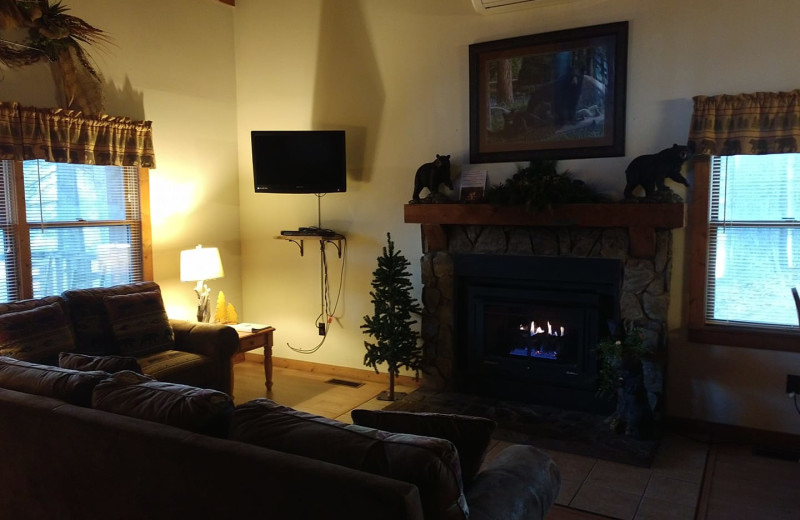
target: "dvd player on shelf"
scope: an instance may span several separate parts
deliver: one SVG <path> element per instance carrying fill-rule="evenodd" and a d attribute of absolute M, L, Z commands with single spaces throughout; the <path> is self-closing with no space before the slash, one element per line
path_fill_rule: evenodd
<path fill-rule="evenodd" d="M 317 229 L 315 230 L 289 230 L 281 231 L 281 236 L 293 236 L 316 237 L 331 237 L 336 236 L 336 232 L 329 230 L 321 230 Z"/>

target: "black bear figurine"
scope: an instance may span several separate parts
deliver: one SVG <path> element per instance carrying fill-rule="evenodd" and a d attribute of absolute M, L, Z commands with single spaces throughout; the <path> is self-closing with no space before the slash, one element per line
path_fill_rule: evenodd
<path fill-rule="evenodd" d="M 419 196 L 423 188 L 427 188 L 430 192 L 430 197 L 433 199 L 437 196 L 440 184 L 443 184 L 452 190 L 453 186 L 450 174 L 450 155 L 438 155 L 437 153 L 435 162 L 426 163 L 419 167 L 415 175 L 414 188 L 411 203 L 421 202 Z"/>
<path fill-rule="evenodd" d="M 675 144 L 671 147 L 654 154 L 638 156 L 631 162 L 626 170 L 626 186 L 624 192 L 625 198 L 632 198 L 634 189 L 638 186 L 642 186 L 648 198 L 656 195 L 656 191 L 663 191 L 667 189 L 664 183 L 667 178 L 684 185 L 689 186 L 688 182 L 680 172 L 683 164 L 690 156 L 688 147 Z"/>

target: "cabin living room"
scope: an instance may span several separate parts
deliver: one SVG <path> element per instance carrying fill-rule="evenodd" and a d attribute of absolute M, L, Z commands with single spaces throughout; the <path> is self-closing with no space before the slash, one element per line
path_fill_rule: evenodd
<path fill-rule="evenodd" d="M 365 366 L 364 318 L 372 313 L 371 281 L 389 233 L 396 249 L 409 259 L 413 296 L 430 311 L 430 284 L 440 283 L 432 272 L 442 253 L 487 252 L 498 244 L 475 239 L 476 217 L 443 218 L 409 204 L 418 167 L 448 154 L 455 184 L 465 171 L 485 170 L 489 185 L 501 184 L 529 163 L 524 160 L 471 163 L 470 75 L 469 48 L 472 44 L 624 21 L 628 23 L 623 153 L 559 160 L 556 167 L 615 201 L 623 199 L 626 169 L 634 158 L 689 142 L 694 97 L 792 91 L 800 88 L 800 71 L 794 65 L 800 36 L 795 27 L 800 4 L 785 1 L 691 0 L 536 0 L 515 9 L 481 12 L 478 0 L 169 0 L 117 0 L 111 3 L 86 0 L 63 0 L 70 13 L 103 30 L 109 41 L 85 47 L 103 82 L 104 114 L 151 122 L 156 167 L 149 170 L 152 280 L 158 283 L 170 319 L 196 320 L 197 300 L 193 282 L 181 281 L 180 252 L 201 245 L 218 248 L 225 276 L 208 281 L 212 309 L 220 290 L 241 321 L 274 326 L 274 398 L 301 409 L 309 388 L 324 390 L 320 374 L 368 384 L 331 408 L 311 406 L 307 411 L 340 419 L 352 408 L 385 406 L 373 398 L 389 379 Z M 778 340 L 758 332 L 714 334 L 692 331 L 705 280 L 694 275 L 706 252 L 697 248 L 688 225 L 696 215 L 696 176 L 709 173 L 690 160 L 682 170 L 690 186 L 666 182 L 682 200 L 677 223 L 653 225 L 651 261 L 659 252 L 670 259 L 661 276 L 665 291 L 657 303 L 665 350 L 661 412 L 669 433 L 661 446 L 684 446 L 698 438 L 758 444 L 779 457 L 779 468 L 764 470 L 769 475 L 793 474 L 798 485 L 797 452 L 786 454 L 786 445 L 800 445 L 800 412 L 787 394 L 787 376 L 800 374 L 800 333 L 784 329 Z M 345 130 L 348 186 L 343 193 L 313 194 L 255 193 L 250 135 L 253 130 Z M 661 510 L 637 508 L 648 491 L 637 483 L 636 506 L 614 509 L 623 500 L 608 492 L 599 502 L 576 501 L 585 477 L 576 473 L 587 461 L 554 456 L 571 497 L 561 496 L 548 518 L 724 518 L 731 510 L 718 505 L 738 492 L 715 498 L 705 446 L 702 467 L 685 502 L 665 492 Z M 0 63 L 0 101 L 41 108 L 58 106 L 59 96 L 47 62 L 12 68 Z M 261 350 L 253 350 L 235 366 L 236 399 L 264 397 Z M 316 239 L 301 244 L 280 238 L 281 232 L 307 226 L 329 229 L 344 238 L 323 245 L 325 262 Z M 794 518 L 800 505 L 790 498 L 759 509 L 777 518 Z M 487 229 L 507 225 L 536 229 L 544 225 L 513 218 L 509 223 L 485 222 Z M 404 392 L 418 389 L 413 371 L 403 370 L 399 384 Z M 616 483 L 659 477 L 623 469 Z M 592 230 L 607 211 L 591 216 L 569 216 Z M 447 370 L 437 366 L 435 386 L 448 387 Z M 609 228 L 626 228 L 640 222 L 621 223 L 614 217 Z M 437 363 L 452 362 L 453 352 L 439 353 Z M 458 199 L 457 191 L 442 187 L 445 197 Z M 783 302 L 795 309 L 788 287 Z"/>

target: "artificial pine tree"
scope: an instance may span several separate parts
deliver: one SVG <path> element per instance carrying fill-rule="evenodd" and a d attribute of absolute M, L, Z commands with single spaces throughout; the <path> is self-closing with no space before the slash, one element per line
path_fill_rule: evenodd
<path fill-rule="evenodd" d="M 370 294 L 374 308 L 374 316 L 364 316 L 365 323 L 360 327 L 369 335 L 375 338 L 376 344 L 365 341 L 366 353 L 364 359 L 364 365 L 373 367 L 378 374 L 378 363 L 386 363 L 389 376 L 389 392 L 382 392 L 377 399 L 394 401 L 396 396 L 394 390 L 395 377 L 403 367 L 418 372 L 422 365 L 422 347 L 418 341 L 419 336 L 412 326 L 417 322 L 411 317 L 412 313 L 420 314 L 421 309 L 410 294 L 411 287 L 410 274 L 406 268 L 411 264 L 399 251 L 395 252 L 390 233 L 387 233 L 388 247 L 383 247 L 383 254 L 378 259 L 378 267 L 373 273 L 374 277 Z"/>

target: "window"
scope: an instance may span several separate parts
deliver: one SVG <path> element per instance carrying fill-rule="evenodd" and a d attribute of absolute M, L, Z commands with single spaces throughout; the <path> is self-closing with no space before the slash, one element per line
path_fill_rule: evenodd
<path fill-rule="evenodd" d="M 141 203 L 146 200 L 148 171 L 134 167 L 101 166 L 55 163 L 36 160 L 20 162 L 2 161 L 0 188 L 2 195 L 0 202 L 0 240 L 4 252 L 0 282 L 0 302 L 59 294 L 68 289 L 100 287 L 149 279 L 152 271 L 145 261 L 149 259 L 149 226 L 142 218 L 143 213 Z"/>
<path fill-rule="evenodd" d="M 800 154 L 776 154 L 771 155 L 739 155 L 702 159 L 695 163 L 695 191 L 690 216 L 691 234 L 689 324 L 691 340 L 749 347 L 800 351 L 798 314 L 790 289 L 800 285 Z"/>

